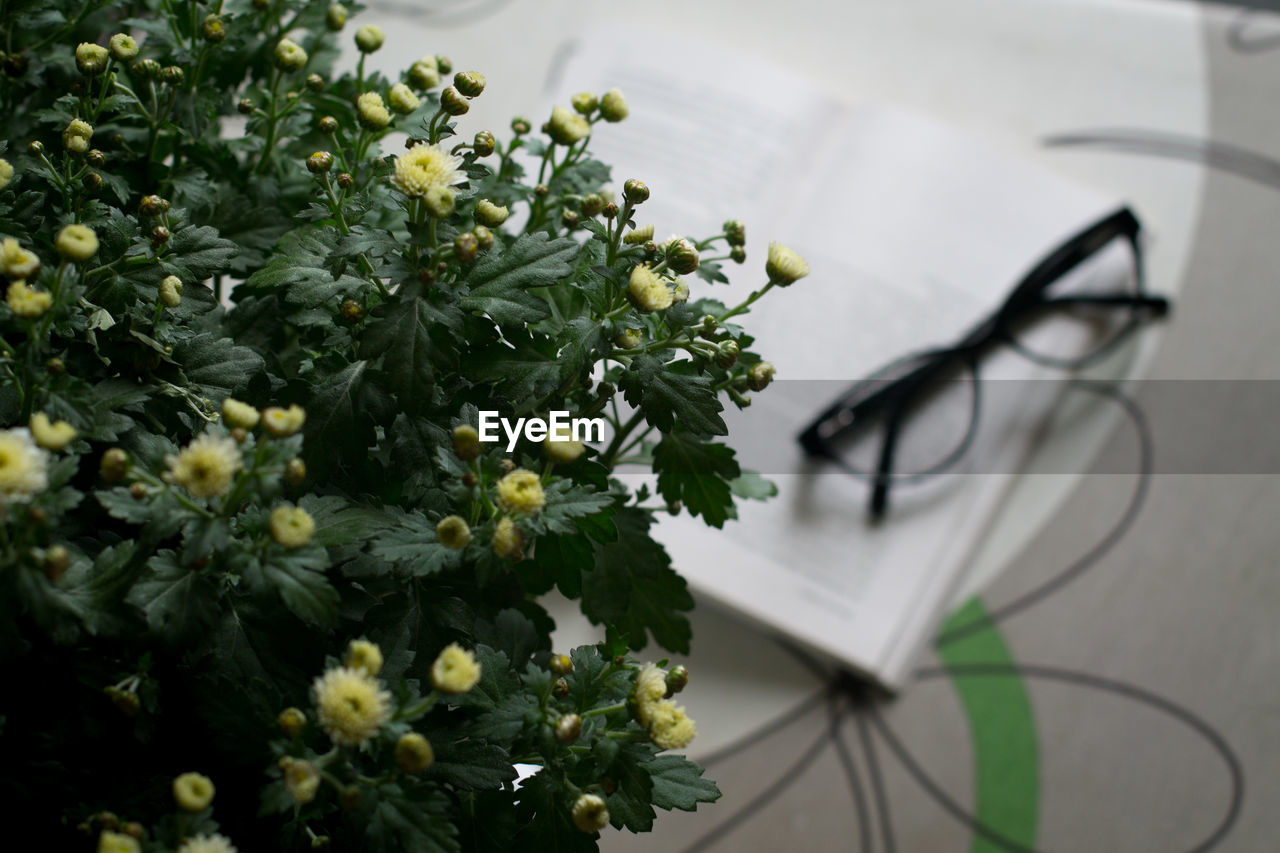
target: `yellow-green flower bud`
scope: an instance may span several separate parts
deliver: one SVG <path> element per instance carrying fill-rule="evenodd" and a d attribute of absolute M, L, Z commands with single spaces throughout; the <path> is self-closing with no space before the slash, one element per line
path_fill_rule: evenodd
<path fill-rule="evenodd" d="M 306 416 L 305 410 L 293 403 L 286 409 L 278 407 L 268 407 L 261 412 L 261 422 L 264 429 L 273 437 L 282 438 L 292 436 L 302 429 L 305 424 Z"/>
<path fill-rule="evenodd" d="M 246 116 L 252 114 L 254 107 L 252 100 L 248 98 L 241 98 L 237 103 L 237 111 L 241 114 Z"/>
<path fill-rule="evenodd" d="M 15 280 L 10 283 L 6 293 L 6 304 L 15 315 L 27 319 L 33 319 L 43 316 L 52 306 L 52 294 L 46 291 L 39 291 L 26 285 L 25 280 Z"/>
<path fill-rule="evenodd" d="M 307 720 L 305 712 L 295 707 L 287 707 L 279 713 L 276 720 L 277 727 L 282 733 L 291 738 L 296 737 L 302 732 L 305 727 Z"/>
<path fill-rule="evenodd" d="M 327 172 L 332 168 L 334 161 L 334 157 L 332 153 L 327 151 L 316 151 L 307 158 L 306 163 L 307 169 L 314 174 L 321 174 Z"/>
<path fill-rule="evenodd" d="M 421 106 L 421 101 L 408 86 L 402 83 L 397 83 L 389 90 L 388 101 L 392 109 L 401 114 L 410 114 Z"/>
<path fill-rule="evenodd" d="M 373 25 L 363 25 L 356 30 L 355 37 L 355 42 L 358 48 L 362 53 L 369 54 L 375 52 L 380 49 L 385 41 L 385 33 L 380 27 Z"/>
<path fill-rule="evenodd" d="M 739 347 L 735 340 L 723 340 L 718 346 L 715 361 L 718 366 L 727 370 L 733 366 L 736 362 L 739 354 Z"/>
<path fill-rule="evenodd" d="M 561 222 L 568 230 L 574 230 L 580 224 L 580 216 L 577 211 L 569 210 L 563 210 L 561 214 Z"/>
<path fill-rule="evenodd" d="M 340 31 L 345 25 L 348 15 L 348 11 L 343 5 L 334 3 L 327 8 L 325 21 L 326 27 L 331 31 Z"/>
<path fill-rule="evenodd" d="M 772 242 L 769 246 L 766 264 L 766 273 L 770 281 L 782 286 L 786 286 L 808 275 L 810 271 L 808 265 L 801 256 L 780 243 Z"/>
<path fill-rule="evenodd" d="M 441 107 L 448 115 L 457 116 L 465 114 L 469 109 L 469 105 L 466 98 L 462 95 L 460 91 L 454 87 L 450 86 L 443 90 L 441 94 Z"/>
<path fill-rule="evenodd" d="M 11 181 L 14 174 L 14 167 L 6 160 L 0 157 L 0 191 L 8 186 Z"/>
<path fill-rule="evenodd" d="M 36 412 L 31 417 L 29 423 L 31 433 L 37 445 L 47 450 L 58 452 L 66 448 L 78 435 L 77 431 L 70 423 L 60 420 L 52 422 L 45 412 Z"/>
<path fill-rule="evenodd" d="M 632 270 L 628 284 L 628 293 L 634 305 L 641 311 L 649 312 L 667 309 L 673 304 L 673 293 L 667 282 L 647 265 L 639 265 Z"/>
<path fill-rule="evenodd" d="M 298 458 L 293 458 L 285 466 L 285 480 L 292 485 L 296 485 L 302 482 L 306 477 L 307 471 L 306 466 L 304 461 Z"/>
<path fill-rule="evenodd" d="M 55 240 L 55 246 L 60 255 L 65 259 L 74 262 L 81 262 L 89 260 L 97 253 L 99 246 L 99 241 L 94 231 L 87 226 L 79 224 L 69 224 L 60 230 Z"/>
<path fill-rule="evenodd" d="M 528 133 L 532 130 L 532 126 L 530 122 L 527 118 L 517 116 L 512 119 L 511 126 L 512 131 L 517 137 Z"/>
<path fill-rule="evenodd" d="M 176 804 L 185 811 L 194 813 L 202 811 L 210 805 L 215 795 L 215 787 L 209 778 L 198 773 L 188 772 L 176 777 L 172 784 L 172 791 Z"/>
<path fill-rule="evenodd" d="M 318 768 L 313 762 L 286 757 L 281 759 L 282 780 L 286 790 L 297 805 L 306 805 L 314 800 L 319 790 L 322 778 Z"/>
<path fill-rule="evenodd" d="M 128 471 L 130 466 L 130 459 L 127 453 L 121 448 L 111 448 L 103 453 L 100 463 L 100 475 L 105 482 L 116 483 L 120 482 Z"/>
<path fill-rule="evenodd" d="M 627 118 L 629 114 L 629 107 L 623 94 L 618 88 L 612 88 L 604 94 L 600 102 L 601 116 L 607 121 L 613 123 L 619 122 Z"/>
<path fill-rule="evenodd" d="M 157 244 L 162 244 L 167 242 L 171 238 L 171 233 L 169 229 L 162 225 L 157 225 L 152 229 L 151 236 L 152 241 Z"/>
<path fill-rule="evenodd" d="M 158 79 L 161 69 L 159 63 L 153 59 L 145 58 L 135 62 L 131 67 L 131 72 L 144 79 L 153 80 Z"/>
<path fill-rule="evenodd" d="M 463 461 L 470 461 L 479 457 L 483 450 L 477 430 L 472 426 L 464 424 L 454 428 L 452 434 L 453 449 L 456 456 Z"/>
<path fill-rule="evenodd" d="M 558 676 L 562 676 L 567 675 L 573 672 L 573 664 L 571 659 L 568 655 L 560 654 L 552 655 L 549 661 L 549 668 L 551 672 Z"/>
<path fill-rule="evenodd" d="M 183 285 L 180 279 L 174 275 L 169 275 L 162 280 L 159 290 L 160 300 L 167 308 L 177 308 L 181 303 L 183 289 Z"/>
<path fill-rule="evenodd" d="M 624 198 L 633 205 L 637 205 L 641 204 L 649 198 L 650 193 L 648 187 L 642 181 L 633 178 L 627 180 L 624 184 Z"/>
<path fill-rule="evenodd" d="M 436 65 L 435 57 L 428 56 L 412 64 L 409 70 L 408 75 L 410 84 L 416 88 L 423 91 L 435 88 L 440 84 L 441 77 Z"/>
<path fill-rule="evenodd" d="M 400 737 L 396 745 L 394 753 L 397 766 L 403 773 L 416 774 L 430 767 L 434 761 L 434 752 L 429 741 L 422 735 L 416 732 L 408 732 Z"/>
<path fill-rule="evenodd" d="M 337 177 L 337 182 L 339 187 L 345 189 L 349 189 L 353 187 L 355 183 L 354 176 L 348 172 L 342 172 Z"/>
<path fill-rule="evenodd" d="M 475 219 L 486 226 L 495 227 L 502 225 L 507 219 L 509 215 L 509 209 L 505 206 L 500 206 L 486 199 L 482 199 L 476 204 Z"/>
<path fill-rule="evenodd" d="M 456 694 L 465 693 L 471 690 L 480 680 L 482 669 L 473 652 L 463 648 L 456 643 L 450 643 L 440 653 L 432 665 L 430 672 L 432 686 L 441 693 Z"/>
<path fill-rule="evenodd" d="M 157 195 L 154 194 L 143 197 L 139 205 L 139 211 L 143 216 L 150 217 L 155 217 L 167 212 L 170 206 L 167 200 Z"/>
<path fill-rule="evenodd" d="M 639 347 L 643 342 L 644 338 L 643 332 L 638 329 L 626 329 L 615 337 L 614 342 L 615 346 L 620 349 L 629 350 Z"/>
<path fill-rule="evenodd" d="M 623 235 L 623 242 L 630 245 L 642 244 L 652 240 L 654 232 L 654 226 L 649 224 L 635 228 Z"/>
<path fill-rule="evenodd" d="M 138 840 L 130 835 L 109 830 L 104 830 L 99 834 L 97 853 L 141 853 L 142 849 Z"/>
<path fill-rule="evenodd" d="M 666 244 L 666 256 L 669 268 L 678 274 L 687 274 L 695 272 L 700 264 L 700 255 L 696 246 L 686 238 L 676 238 Z"/>
<path fill-rule="evenodd" d="M 324 79 L 320 74 L 312 73 L 305 78 L 305 84 L 308 90 L 312 92 L 320 92 L 324 89 L 325 83 Z"/>
<path fill-rule="evenodd" d="M 745 224 L 739 220 L 728 220 L 723 224 L 723 228 L 726 238 L 727 243 L 731 246 L 741 246 L 745 244 Z"/>
<path fill-rule="evenodd" d="M 216 14 L 209 14 L 204 17 L 201 27 L 202 33 L 205 40 L 211 43 L 218 43 L 224 40 L 226 36 L 226 26 L 222 19 Z"/>
<path fill-rule="evenodd" d="M 571 105 L 576 112 L 584 116 L 588 116 L 596 109 L 599 104 L 599 100 L 594 93 L 586 92 L 574 94 L 571 98 Z"/>
<path fill-rule="evenodd" d="M 475 237 L 478 243 L 479 249 L 482 251 L 492 248 L 494 244 L 494 237 L 491 231 L 486 227 L 482 225 L 476 225 L 471 232 Z"/>
<path fill-rule="evenodd" d="M 667 672 L 666 679 L 667 691 L 672 694 L 681 692 L 687 685 L 689 681 L 689 676 L 687 668 L 683 665 L 677 665 Z"/>
<path fill-rule="evenodd" d="M 571 713 L 560 717 L 555 726 L 555 739 L 562 744 L 570 744 L 577 740 L 581 733 L 582 727 L 582 721 L 579 715 Z"/>
<path fill-rule="evenodd" d="M 384 662 L 380 647 L 376 644 L 367 640 L 351 640 L 344 658 L 344 665 L 352 669 L 362 669 L 370 676 L 377 676 L 380 672 Z"/>
<path fill-rule="evenodd" d="M 283 38 L 278 42 L 274 52 L 274 60 L 278 68 L 285 71 L 297 71 L 301 69 L 307 64 L 308 56 L 305 50 L 290 38 Z"/>
<path fill-rule="evenodd" d="M 598 194 L 593 193 L 587 195 L 581 200 L 579 209 L 582 215 L 588 217 L 593 217 L 601 213 L 604 207 L 604 199 Z"/>
<path fill-rule="evenodd" d="M 165 83 L 176 86 L 184 80 L 185 72 L 181 67 L 174 65 L 162 67 L 160 74 L 160 79 Z"/>
<path fill-rule="evenodd" d="M 91 125 L 81 119 L 73 119 L 64 130 L 62 134 L 63 143 L 65 148 L 75 154 L 85 154 L 89 149 L 91 140 L 94 130 Z"/>
<path fill-rule="evenodd" d="M 740 264 L 744 263 L 746 259 L 746 252 L 744 246 L 732 246 L 730 250 L 730 257 L 735 263 Z"/>
<path fill-rule="evenodd" d="M 28 145 L 28 152 L 34 156 L 37 156 L 45 151 L 45 145 L 40 140 L 33 140 Z"/>
<path fill-rule="evenodd" d="M 259 411 L 253 406 L 230 397 L 227 397 L 222 404 L 221 411 L 224 424 L 232 428 L 253 429 L 258 423 L 261 416 Z"/>
<path fill-rule="evenodd" d="M 571 692 L 567 680 L 561 676 L 553 682 L 552 689 L 552 694 L 558 699 L 563 699 L 568 697 Z"/>
<path fill-rule="evenodd" d="M 65 574 L 70 564 L 70 553 L 64 545 L 54 545 L 46 550 L 40 566 L 41 570 L 52 584 L 57 584 Z"/>
<path fill-rule="evenodd" d="M 272 538 L 280 545 L 287 548 L 298 548 L 309 544 L 315 530 L 314 520 L 308 512 L 302 508 L 285 504 L 275 508 L 269 516 L 269 527 Z"/>
<path fill-rule="evenodd" d="M 453 67 L 450 59 L 443 55 L 436 55 L 435 58 L 436 65 L 440 73 L 446 75 L 452 72 Z"/>
<path fill-rule="evenodd" d="M 453 239 L 453 244 L 455 256 L 460 262 L 467 263 L 475 259 L 479 249 L 479 242 L 477 238 L 474 234 L 467 232 L 458 235 Z"/>
<path fill-rule="evenodd" d="M 577 799 L 572 808 L 572 818 L 575 825 L 582 832 L 593 835 L 609 825 L 610 816 L 604 800 L 600 796 L 593 794 L 582 794 Z"/>
<path fill-rule="evenodd" d="M 91 149 L 86 155 L 86 162 L 92 166 L 100 168 L 106 164 L 106 156 L 104 152 L 99 149 Z"/>
<path fill-rule="evenodd" d="M 751 390 L 758 392 L 764 390 L 772 381 L 776 373 L 776 369 L 772 363 L 765 361 L 761 361 L 750 368 L 747 375 L 748 383 Z"/>
<path fill-rule="evenodd" d="M 109 38 L 108 49 L 113 58 L 122 62 L 134 59 L 138 53 L 138 46 L 136 40 L 130 35 L 123 33 L 118 33 Z"/>
<path fill-rule="evenodd" d="M 478 131 L 474 138 L 473 147 L 477 157 L 486 157 L 494 153 L 496 145 L 496 140 L 492 133 L 488 131 Z"/>
<path fill-rule="evenodd" d="M 385 106 L 382 97 L 374 92 L 367 92 L 358 96 L 356 100 L 357 114 L 360 124 L 367 129 L 374 130 L 385 128 L 392 120 L 391 115 Z"/>
<path fill-rule="evenodd" d="M 474 71 L 456 73 L 454 80 L 454 86 L 465 96 L 469 98 L 478 97 L 484 90 L 487 81 L 482 73 Z"/>
<path fill-rule="evenodd" d="M 76 63 L 81 73 L 90 76 L 102 73 L 106 69 L 110 56 L 108 49 L 96 44 L 86 42 L 78 45 L 75 52 Z"/>
<path fill-rule="evenodd" d="M 318 123 L 318 128 L 322 133 L 329 134 L 335 133 L 338 127 L 338 122 L 336 118 L 332 116 L 323 116 Z"/>
<path fill-rule="evenodd" d="M 450 515 L 440 520 L 436 527 L 437 540 L 448 549 L 455 550 L 461 550 L 469 544 L 472 538 L 470 528 L 464 519 L 456 515 Z"/>
<path fill-rule="evenodd" d="M 589 135 L 591 131 L 591 124 L 582 116 L 577 114 L 566 108 L 558 106 L 553 108 L 552 115 L 546 126 L 546 132 L 555 143 L 565 145 L 573 145 Z"/>
<path fill-rule="evenodd" d="M 503 517 L 496 525 L 491 541 L 494 552 L 500 559 L 519 559 L 523 556 L 524 540 L 523 534 L 511 519 Z"/>
<path fill-rule="evenodd" d="M 456 205 L 456 200 L 454 192 L 449 187 L 435 186 L 427 189 L 423 197 L 424 204 L 431 215 L 439 220 L 445 218 L 453 213 Z"/>

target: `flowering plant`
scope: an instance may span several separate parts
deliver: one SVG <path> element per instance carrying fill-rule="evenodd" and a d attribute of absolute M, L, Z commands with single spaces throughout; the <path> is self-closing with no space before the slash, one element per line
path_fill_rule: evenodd
<path fill-rule="evenodd" d="M 0 152 L 0 649 L 9 685 L 0 701 L 1 795 L 8 811 L 51 834 L 49 849 L 225 851 L 244 849 L 457 850 L 592 849 L 605 827 L 648 830 L 658 808 L 690 810 L 719 796 L 697 765 L 678 755 L 696 729 L 675 696 L 689 680 L 685 669 L 631 658 L 649 643 L 687 652 L 691 595 L 650 531 L 655 511 L 689 511 L 718 527 L 734 515 L 734 498 L 767 498 L 772 486 L 741 468 L 724 442 L 723 398 L 743 407 L 774 375 L 734 320 L 764 292 L 807 274 L 804 262 L 781 246 L 771 247 L 763 287 L 735 308 L 691 292 L 726 280 L 721 263 L 745 260 L 740 222 L 706 239 L 653 240 L 653 225 L 636 223 L 650 190 L 629 179 L 615 201 L 608 169 L 587 152 L 591 136 L 628 115 L 622 93 L 584 94 L 555 109 L 540 133 L 519 117 L 508 142 L 457 126 L 486 79 L 428 55 L 390 81 L 367 66 L 385 36 L 372 25 L 355 29 L 356 73 L 332 74 L 347 8 L 301 0 L 150 0 L 109 4 L 45 0 L 4 4 L 0 17 L 4 138 Z M 481 442 L 480 411 L 523 417 L 560 411 L 609 423 L 608 439 Z M 605 630 L 600 644 L 554 653 L 551 620 L 537 598 L 556 587 Z M 612 472 L 634 462 L 656 470 L 656 491 L 628 489 Z M 393 131 L 410 135 L 405 152 L 382 157 L 378 144 Z M 537 771 L 517 783 L 517 763 Z"/>

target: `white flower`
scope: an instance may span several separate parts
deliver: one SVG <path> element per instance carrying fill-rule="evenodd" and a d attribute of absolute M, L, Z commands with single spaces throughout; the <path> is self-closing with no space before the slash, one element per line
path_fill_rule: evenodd
<path fill-rule="evenodd" d="M 36 445 L 28 428 L 13 428 L 0 432 L 0 499 L 8 501 L 23 501 L 47 489 L 47 470 L 48 454 Z"/>
<path fill-rule="evenodd" d="M 766 263 L 766 272 L 770 280 L 780 285 L 785 286 L 808 275 L 810 271 L 809 266 L 799 254 L 779 243 L 773 242 L 769 245 Z"/>
<path fill-rule="evenodd" d="M 466 181 L 467 176 L 460 168 L 463 162 L 462 158 L 451 154 L 441 145 L 418 144 L 395 159 L 394 173 L 391 179 L 392 185 L 409 197 L 424 197 L 429 190 L 436 188 L 448 188 Z"/>

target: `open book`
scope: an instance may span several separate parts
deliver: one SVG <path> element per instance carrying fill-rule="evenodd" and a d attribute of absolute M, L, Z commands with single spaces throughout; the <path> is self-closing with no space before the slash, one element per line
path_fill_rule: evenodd
<path fill-rule="evenodd" d="M 1055 382 L 1021 383 L 1029 392 L 984 413 L 966 461 L 921 488 L 895 493 L 892 512 L 881 525 L 867 520 L 867 484 L 806 460 L 795 436 L 851 384 L 906 353 L 951 344 L 998 307 L 1021 276 L 1056 245 L 1119 206 L 1117 201 L 1087 190 L 922 116 L 883 106 L 848 107 L 815 91 L 811 83 L 753 60 L 661 37 L 644 38 L 632 33 L 626 40 L 587 39 L 571 54 L 550 88 L 560 104 L 576 91 L 620 87 L 632 110 L 625 134 L 598 125 L 592 148 L 614 167 L 615 183 L 637 176 L 653 191 L 636 221 L 655 224 L 659 239 L 672 232 L 700 237 L 715 234 L 728 217 L 747 222 L 748 263 L 728 270 L 735 284 L 713 288 L 690 277 L 694 298 L 710 295 L 731 306 L 762 284 L 767 240 L 778 239 L 809 260 L 811 276 L 758 302 L 745 322 L 760 352 L 777 366 L 778 378 L 746 411 L 725 413 L 743 468 L 755 468 L 779 486 L 776 499 L 740 503 L 739 517 L 719 532 L 688 516 L 664 518 L 657 532 L 701 600 L 713 599 L 892 688 L 902 685 L 914 655 L 936 627 L 1057 392 Z M 1031 379 L 1054 374 L 1004 352 L 983 362 L 984 378 Z M 1082 275 L 1129 276 L 1127 256 L 1105 252 Z"/>

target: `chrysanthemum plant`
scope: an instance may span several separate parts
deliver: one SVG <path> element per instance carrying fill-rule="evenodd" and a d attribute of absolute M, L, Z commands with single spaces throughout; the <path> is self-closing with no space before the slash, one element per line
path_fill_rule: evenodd
<path fill-rule="evenodd" d="M 717 528 L 734 515 L 734 498 L 766 498 L 771 486 L 741 469 L 721 436 L 725 400 L 743 407 L 773 376 L 734 320 L 763 292 L 808 272 L 800 258 L 775 245 L 753 296 L 733 308 L 710 298 L 726 260 L 744 261 L 742 224 L 729 221 L 721 234 L 654 243 L 643 183 L 627 179 L 615 199 L 608 169 L 587 152 L 592 134 L 625 132 L 622 94 L 579 95 L 540 129 L 516 118 L 508 142 L 464 123 L 486 80 L 430 55 L 389 79 L 372 69 L 384 35 L 373 26 L 356 29 L 357 72 L 331 73 L 349 10 L 299 0 L 97 2 L 44 0 L 1 7 L 0 153 L 0 651 L 7 685 L 0 699 L 0 803 L 55 849 L 188 851 L 343 849 L 364 851 L 591 850 L 607 829 L 649 830 L 657 808 L 690 810 L 719 796 L 699 767 L 678 754 L 695 730 L 677 699 L 688 673 L 632 657 L 649 644 L 687 652 L 691 595 L 650 531 L 655 512 L 689 511 Z M 480 411 L 512 419 L 559 412 L 609 423 L 597 441 L 480 441 Z M 573 651 L 551 648 L 552 621 L 537 599 L 554 588 L 580 604 L 605 639 Z M 623 463 L 656 470 L 656 493 L 630 490 L 612 474 Z M 409 134 L 408 150 L 383 157 L 379 144 L 392 132 Z"/>

